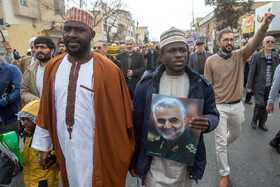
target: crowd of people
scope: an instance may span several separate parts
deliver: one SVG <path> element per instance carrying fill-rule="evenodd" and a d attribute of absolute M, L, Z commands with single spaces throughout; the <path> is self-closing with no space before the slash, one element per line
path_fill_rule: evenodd
<path fill-rule="evenodd" d="M 251 125 L 254 130 L 258 127 L 264 131 L 268 129 L 266 125 L 267 115 L 274 111 L 274 105 L 280 86 L 279 55 L 273 51 L 275 40 L 272 36 L 266 36 L 268 28 L 275 15 L 271 13 L 266 13 L 261 27 L 242 49 L 234 50 L 234 36 L 230 28 L 219 31 L 217 43 L 219 47 L 215 55 L 205 50 L 204 40 L 198 40 L 195 45 L 195 50 L 191 52 L 186 40 L 185 31 L 172 27 L 162 33 L 158 44 L 150 43 L 148 51 L 140 47 L 136 49 L 136 40 L 132 37 L 128 36 L 120 47 L 119 55 L 111 56 L 107 54 L 108 44 L 101 40 L 96 41 L 92 51 L 91 42 L 96 37 L 93 25 L 94 15 L 79 8 L 71 8 L 67 12 L 63 29 L 63 40 L 58 43 L 59 48 L 55 54 L 56 45 L 49 37 L 41 36 L 30 39 L 30 55 L 22 57 L 15 52 L 7 41 L 5 44 L 6 54 L 0 63 L 0 134 L 15 131 L 23 136 L 24 146 L 22 151 L 23 159 L 24 182 L 26 186 L 57 186 L 60 179 L 64 186 L 125 186 L 127 171 L 134 177 L 140 177 L 144 186 L 189 186 L 202 179 L 206 165 L 206 154 L 203 134 L 214 131 L 218 166 L 221 178 L 218 183 L 219 187 L 227 187 L 230 179 L 230 171 L 227 148 L 240 136 L 241 127 L 245 120 L 244 112 L 245 108 L 242 101 L 244 80 L 247 94 L 253 94 L 255 106 Z M 176 154 L 182 149 L 176 143 L 187 128 L 198 130 L 200 136 L 194 149 L 195 157 L 193 163 L 189 165 L 155 156 L 148 156 L 146 151 L 151 117 L 156 121 L 158 132 L 168 134 L 157 139 L 157 150 L 161 150 L 164 144 Z M 187 117 L 177 104 L 163 103 L 155 105 L 152 109 L 154 93 L 179 98 L 203 99 L 202 115 L 193 117 L 186 122 Z M 0 163 L 0 185 L 9 185 L 15 172 L 20 169 L 6 155 L 2 155 Z M 269 144 L 280 154 L 280 130 Z M 245 64 L 249 64 L 248 77 L 244 74 Z M 256 52 L 261 42 L 264 50 Z"/>

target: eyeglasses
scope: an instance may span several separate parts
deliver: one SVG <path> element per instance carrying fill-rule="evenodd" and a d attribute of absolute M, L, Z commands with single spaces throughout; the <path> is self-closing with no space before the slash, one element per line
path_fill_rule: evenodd
<path fill-rule="evenodd" d="M 93 49 L 97 49 L 95 48 L 101 49 L 103 47 L 99 46 L 97 47 L 93 47 Z"/>
<path fill-rule="evenodd" d="M 43 49 L 47 49 L 48 47 L 49 46 L 41 45 L 37 45 L 36 44 L 35 49 L 39 49 L 39 48 Z"/>
<path fill-rule="evenodd" d="M 222 40 L 225 42 L 230 42 L 228 41 L 233 42 L 233 38 L 226 38 Z"/>
<path fill-rule="evenodd" d="M 272 40 L 273 41 L 270 40 L 267 40 L 266 43 L 270 43 L 274 44 L 276 42 Z"/>

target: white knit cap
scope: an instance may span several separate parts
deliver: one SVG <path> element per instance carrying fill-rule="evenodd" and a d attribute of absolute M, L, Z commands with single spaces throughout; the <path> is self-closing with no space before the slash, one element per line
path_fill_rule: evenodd
<path fill-rule="evenodd" d="M 31 43 L 35 43 L 34 42 L 36 38 L 37 37 L 34 37 L 30 39 L 29 41 L 29 45 L 31 48 Z"/>
<path fill-rule="evenodd" d="M 183 42 L 187 44 L 186 35 L 185 37 L 185 32 L 177 28 L 171 27 L 170 29 L 164 32 L 160 35 L 160 46 L 162 47 L 170 43 L 177 42 Z"/>

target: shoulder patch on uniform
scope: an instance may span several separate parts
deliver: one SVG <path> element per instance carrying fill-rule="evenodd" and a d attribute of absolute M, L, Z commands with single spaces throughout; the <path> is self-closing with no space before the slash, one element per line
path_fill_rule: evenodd
<path fill-rule="evenodd" d="M 189 152 L 196 153 L 197 150 L 193 144 L 189 144 L 185 146 L 187 147 L 186 148 Z"/>
<path fill-rule="evenodd" d="M 160 139 L 160 136 L 158 136 L 154 138 L 150 141 L 152 142 L 161 140 Z"/>

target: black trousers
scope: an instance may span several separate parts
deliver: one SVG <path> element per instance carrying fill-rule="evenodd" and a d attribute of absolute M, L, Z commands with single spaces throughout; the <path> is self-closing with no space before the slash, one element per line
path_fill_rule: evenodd
<path fill-rule="evenodd" d="M 134 88 L 132 80 L 127 78 L 126 82 L 127 84 L 128 89 L 130 96 L 130 97 L 132 101 L 135 95 L 135 86 Z"/>
<path fill-rule="evenodd" d="M 272 140 L 273 144 L 276 145 L 280 146 L 280 130 Z"/>
<path fill-rule="evenodd" d="M 2 158 L 1 156 L 0 159 L 0 186 L 4 185 L 8 185 L 11 183 L 13 176 L 13 172 L 16 166 L 9 160 L 7 156 L 3 154 Z M 18 129 L 19 125 L 18 121 L 15 121 L 8 124 L 3 125 L 2 123 L 0 126 L 0 134 L 3 134 L 7 132 L 14 131 L 17 133 L 18 133 Z"/>
<path fill-rule="evenodd" d="M 254 108 L 253 119 L 251 120 L 255 121 L 259 121 L 259 125 L 264 125 L 267 119 L 268 114 L 266 110 L 266 107 L 270 90 L 271 87 L 267 87 L 266 86 L 264 95 L 256 94 L 254 94 L 255 102 L 255 106 Z"/>
<path fill-rule="evenodd" d="M 246 92 L 245 102 L 250 102 L 251 101 L 252 93 L 250 93 Z"/>

